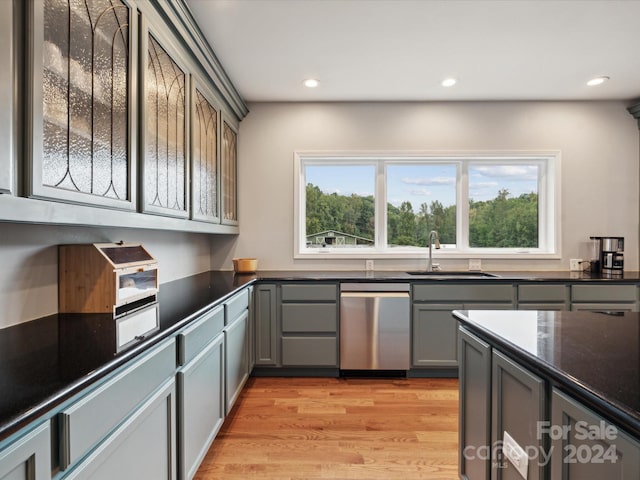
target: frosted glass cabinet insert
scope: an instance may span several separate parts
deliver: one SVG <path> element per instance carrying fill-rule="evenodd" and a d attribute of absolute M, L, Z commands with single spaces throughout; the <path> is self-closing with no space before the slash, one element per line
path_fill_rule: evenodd
<path fill-rule="evenodd" d="M 131 0 L 34 0 L 31 15 L 33 40 L 32 87 L 33 113 L 31 118 L 33 138 L 29 193 L 33 196 L 126 209 L 135 209 L 135 160 L 130 133 L 136 128 L 133 112 L 136 99 L 133 87 L 137 60 L 134 38 L 137 34 L 135 6 Z"/>
<path fill-rule="evenodd" d="M 216 222 L 220 221 L 218 190 L 219 167 L 219 151 L 218 132 L 220 109 L 217 102 L 212 102 L 213 94 L 199 82 L 194 79 L 192 117 L 192 183 L 191 187 L 192 193 L 192 218 L 198 220 Z"/>
<path fill-rule="evenodd" d="M 222 136 L 222 164 L 221 168 L 222 180 L 222 206 L 223 212 L 222 223 L 234 225 L 238 224 L 237 206 L 237 126 L 225 115 L 223 115 Z"/>
<path fill-rule="evenodd" d="M 189 102 L 187 87 L 188 78 L 184 64 L 173 51 L 168 40 L 164 41 L 154 33 L 149 32 L 143 36 L 143 50 L 147 52 L 147 58 L 144 81 L 145 91 L 143 115 L 144 121 L 144 153 L 142 185 L 144 198 L 143 211 L 187 218 L 189 212 L 187 187 L 188 179 L 188 130 L 187 107 Z"/>

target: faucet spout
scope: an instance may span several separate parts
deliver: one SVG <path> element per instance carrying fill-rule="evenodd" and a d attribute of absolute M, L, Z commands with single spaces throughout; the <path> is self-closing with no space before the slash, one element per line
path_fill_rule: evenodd
<path fill-rule="evenodd" d="M 428 254 L 427 271 L 433 271 L 433 267 L 432 254 L 433 254 L 432 249 L 434 241 L 435 239 L 435 248 L 440 250 L 440 244 L 438 235 L 438 231 L 433 230 L 429 232 L 428 241 L 428 248 L 429 246 Z"/>

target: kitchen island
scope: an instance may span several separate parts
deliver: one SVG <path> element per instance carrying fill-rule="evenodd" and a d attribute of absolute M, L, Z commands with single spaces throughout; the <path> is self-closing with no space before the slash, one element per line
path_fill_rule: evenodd
<path fill-rule="evenodd" d="M 452 313 L 459 322 L 460 403 L 460 477 L 466 479 L 517 478 L 517 469 L 527 478 L 576 479 L 638 479 L 640 471 L 640 314 L 627 312 L 511 311 L 461 310 Z"/>

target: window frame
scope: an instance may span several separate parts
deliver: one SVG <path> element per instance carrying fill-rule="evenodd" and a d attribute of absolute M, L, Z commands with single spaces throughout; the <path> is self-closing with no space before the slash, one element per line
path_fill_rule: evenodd
<path fill-rule="evenodd" d="M 393 164 L 428 163 L 433 164 L 457 164 L 456 173 L 456 247 L 438 250 L 438 258 L 449 258 L 554 259 L 561 258 L 560 201 L 560 176 L 561 152 L 556 150 L 538 150 L 534 151 L 446 151 L 409 151 L 294 151 L 294 259 L 324 258 L 343 259 L 406 259 L 423 258 L 429 247 L 397 247 L 389 248 L 386 244 L 387 231 L 386 166 Z M 539 246 L 535 248 L 469 248 L 469 166 L 512 165 L 520 162 L 539 166 L 538 183 L 538 236 Z M 370 249 L 356 248 L 332 248 L 312 249 L 306 247 L 306 186 L 305 165 L 345 165 L 375 165 L 376 175 L 374 198 L 375 216 L 374 246 Z"/>

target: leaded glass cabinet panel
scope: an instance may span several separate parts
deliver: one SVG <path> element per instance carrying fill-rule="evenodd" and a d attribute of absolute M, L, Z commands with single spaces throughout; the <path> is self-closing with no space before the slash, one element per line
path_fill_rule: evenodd
<path fill-rule="evenodd" d="M 238 224 L 237 199 L 237 126 L 227 115 L 223 115 L 222 128 L 221 178 L 222 214 L 222 223 L 234 225 Z"/>
<path fill-rule="evenodd" d="M 137 29 L 134 4 L 128 0 L 35 0 L 31 12 L 32 30 L 32 104 L 33 108 L 32 125 L 33 140 L 31 170 L 31 195 L 35 196 L 128 209 L 135 209 L 135 160 L 134 137 L 131 133 L 136 131 L 134 106 L 136 101 L 134 88 L 137 59 L 135 44 Z"/>
<path fill-rule="evenodd" d="M 13 74 L 13 2 L 7 1 L 0 1 L 0 45 L 4 46 L 0 50 L 0 87 L 4 93 L 0 98 L 0 193 L 11 193 L 13 189 L 14 158 L 13 153 L 14 144 L 13 129 L 13 96 L 9 93 L 14 91 Z"/>
<path fill-rule="evenodd" d="M 147 59 L 145 68 L 144 125 L 144 151 L 142 187 L 144 200 L 143 211 L 174 216 L 187 217 L 189 212 L 187 185 L 188 181 L 188 127 L 187 108 L 188 104 L 187 71 L 177 52 L 170 42 L 150 31 L 144 36 Z"/>
<path fill-rule="evenodd" d="M 219 161 L 220 144 L 218 140 L 220 119 L 220 107 L 214 96 L 206 86 L 192 77 L 194 84 L 192 98 L 192 143 L 191 148 L 192 160 L 191 171 L 192 219 L 219 223 L 220 219 L 219 206 Z"/>

